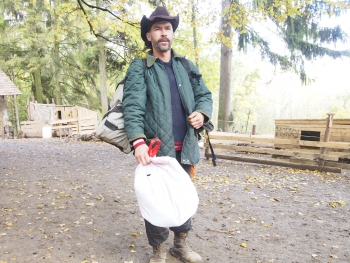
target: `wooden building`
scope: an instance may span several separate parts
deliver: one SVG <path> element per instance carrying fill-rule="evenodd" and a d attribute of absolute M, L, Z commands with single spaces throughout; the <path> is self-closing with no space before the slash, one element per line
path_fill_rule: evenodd
<path fill-rule="evenodd" d="M 95 132 L 98 122 L 97 112 L 81 107 L 73 105 L 40 104 L 33 101 L 27 103 L 28 121 L 21 122 L 21 127 L 25 137 L 31 138 L 32 137 L 37 137 L 41 138 L 43 134 L 42 133 L 43 126 L 47 125 L 51 126 L 52 132 L 52 136 L 71 135 L 77 134 L 81 135 L 88 134 Z"/>
<path fill-rule="evenodd" d="M 22 94 L 22 93 L 4 72 L 0 69 L 0 138 L 6 137 L 5 136 L 5 128 L 9 128 L 10 126 L 13 130 L 13 125 L 8 119 L 8 105 L 7 100 L 8 96 L 14 96 L 15 108 L 16 118 L 17 132 L 20 128 L 19 127 L 18 113 L 16 101 L 16 95 Z"/>

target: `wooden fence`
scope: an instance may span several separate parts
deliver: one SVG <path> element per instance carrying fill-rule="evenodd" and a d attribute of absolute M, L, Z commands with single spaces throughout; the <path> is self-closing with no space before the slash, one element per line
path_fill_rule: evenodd
<path fill-rule="evenodd" d="M 246 135 L 222 132 L 211 132 L 209 135 L 210 141 L 214 149 L 217 158 L 231 160 L 279 166 L 290 167 L 300 169 L 316 170 L 341 173 L 341 169 L 350 169 L 350 164 L 346 164 L 350 159 L 350 142 L 336 142 L 330 141 L 326 142 L 308 141 L 296 139 L 281 139 L 259 135 Z M 258 155 L 242 156 L 238 156 L 234 153 L 251 153 L 269 155 L 274 158 L 259 158 Z M 205 150 L 205 156 L 210 159 L 211 155 L 207 138 L 206 137 Z M 282 144 L 287 146 L 284 148 L 280 148 Z M 280 157 L 278 160 L 276 157 Z"/>

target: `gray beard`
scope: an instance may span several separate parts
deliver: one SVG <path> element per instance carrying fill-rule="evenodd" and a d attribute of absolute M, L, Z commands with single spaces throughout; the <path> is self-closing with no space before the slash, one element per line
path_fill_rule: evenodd
<path fill-rule="evenodd" d="M 153 43 L 152 41 L 152 46 L 157 50 L 160 52 L 166 52 L 170 50 L 171 50 L 172 42 L 169 42 L 169 45 L 167 47 L 161 46 L 158 44 L 158 42 Z"/>
<path fill-rule="evenodd" d="M 157 45 L 155 47 L 158 51 L 162 52 L 166 52 L 171 49 L 171 48 L 170 44 L 168 47 L 164 47 Z"/>

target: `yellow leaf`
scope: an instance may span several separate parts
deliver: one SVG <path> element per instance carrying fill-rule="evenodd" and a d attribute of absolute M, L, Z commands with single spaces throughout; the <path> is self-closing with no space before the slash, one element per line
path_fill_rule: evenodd
<path fill-rule="evenodd" d="M 13 224 L 10 222 L 6 222 L 7 227 L 8 226 L 12 226 Z"/>
<path fill-rule="evenodd" d="M 52 251 L 53 249 L 53 247 L 48 247 L 48 250 Z"/>
<path fill-rule="evenodd" d="M 133 232 L 132 235 L 132 236 L 137 237 L 138 235 L 138 233 L 137 232 Z"/>
<path fill-rule="evenodd" d="M 247 248 L 247 244 L 246 243 L 242 243 L 241 246 L 241 247 L 246 248 Z"/>
<path fill-rule="evenodd" d="M 340 205 L 340 206 L 344 206 L 348 204 L 344 201 L 340 200 L 336 201 L 334 201 L 329 203 L 329 206 L 334 208 Z"/>

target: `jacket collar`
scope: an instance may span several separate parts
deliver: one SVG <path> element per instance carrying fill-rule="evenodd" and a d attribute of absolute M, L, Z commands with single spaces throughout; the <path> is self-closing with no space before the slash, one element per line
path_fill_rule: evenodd
<path fill-rule="evenodd" d="M 146 56 L 147 68 L 152 67 L 154 63 L 155 63 L 158 58 L 154 56 L 153 55 L 152 51 L 149 51 Z M 172 54 L 172 58 L 178 58 L 183 57 L 177 53 L 172 49 L 171 48 Z"/>

